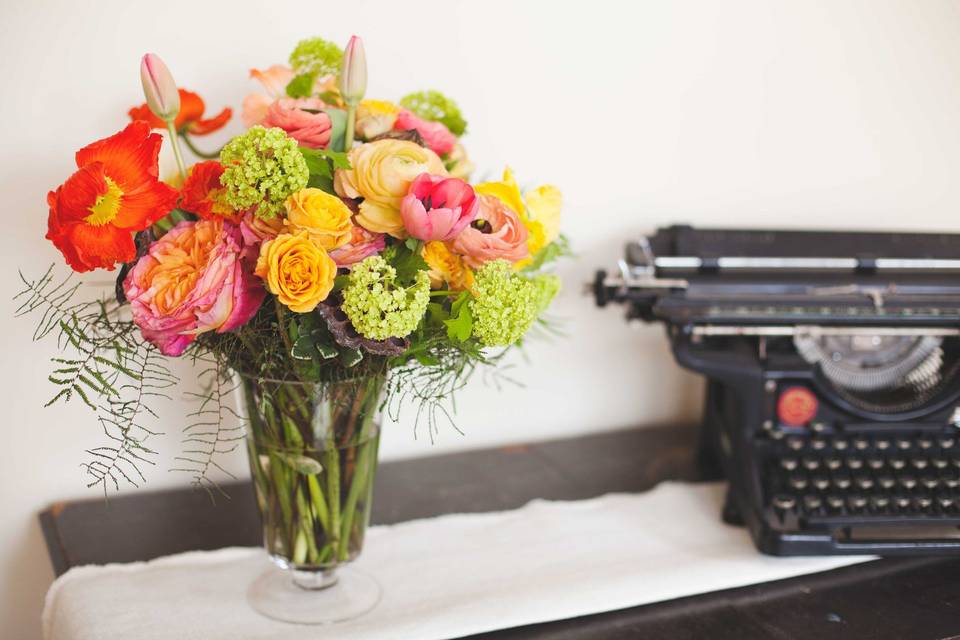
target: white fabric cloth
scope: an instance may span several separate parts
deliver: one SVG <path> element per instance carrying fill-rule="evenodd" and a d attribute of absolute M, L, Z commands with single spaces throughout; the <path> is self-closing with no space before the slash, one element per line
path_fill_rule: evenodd
<path fill-rule="evenodd" d="M 211 552 L 191 552 L 140 563 L 76 567 L 58 579 L 48 593 L 42 622 L 46 640 L 267 640 L 292 638 L 312 640 L 446 639 L 498 629 L 607 611 L 673 598 L 820 571 L 863 561 L 869 557 L 773 558 L 756 553 L 745 530 L 725 525 L 718 519 L 722 488 L 719 484 L 666 483 L 644 494 L 614 494 L 578 502 L 535 501 L 515 511 L 475 514 L 459 514 L 372 528 L 356 567 L 376 577 L 383 587 L 383 599 L 373 611 L 353 621 L 325 627 L 298 626 L 272 621 L 255 613 L 245 601 L 246 588 L 269 564 L 264 551 L 248 548 L 229 548 Z"/>

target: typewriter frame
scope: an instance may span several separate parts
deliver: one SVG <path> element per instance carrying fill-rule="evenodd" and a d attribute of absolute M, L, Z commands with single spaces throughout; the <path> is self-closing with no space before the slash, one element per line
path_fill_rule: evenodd
<path fill-rule="evenodd" d="M 924 407 L 889 415 L 867 412 L 845 401 L 814 368 L 797 356 L 767 353 L 769 342 L 798 333 L 933 336 L 960 343 L 960 289 L 950 279 L 960 280 L 960 237 L 926 234 L 877 234 L 698 230 L 674 226 L 628 246 L 617 278 L 599 272 L 592 288 L 599 306 L 611 301 L 626 303 L 628 320 L 664 321 L 677 363 L 707 377 L 703 427 L 705 452 L 715 455 L 730 483 L 723 516 L 726 521 L 747 526 L 758 549 L 772 555 L 876 554 L 881 555 L 960 554 L 960 375 L 952 377 Z M 949 510 L 933 503 L 926 511 L 917 506 L 934 499 L 932 491 L 910 493 L 911 506 L 898 510 L 854 509 L 863 500 L 883 499 L 883 491 L 827 497 L 823 492 L 769 495 L 785 484 L 770 468 L 771 460 L 787 463 L 782 456 L 785 443 L 829 447 L 851 438 L 870 444 L 858 454 L 875 456 L 869 462 L 900 460 L 874 448 L 882 443 L 935 442 L 925 453 L 941 455 L 928 461 L 917 455 L 910 463 L 949 460 L 950 468 L 941 475 L 956 483 L 948 493 L 957 500 Z M 779 394 L 789 386 L 804 386 L 815 393 L 825 418 L 799 427 L 781 423 L 774 408 Z M 705 239 L 733 246 L 737 255 L 691 255 L 682 247 Z M 889 251 L 885 254 L 838 256 L 837 245 L 863 245 L 865 237 Z M 845 500 L 840 509 L 777 508 L 810 497 Z M 822 450 L 802 460 L 852 464 L 853 452 L 837 453 L 830 458 Z M 938 532 L 945 526 L 950 535 L 892 535 L 914 527 Z M 944 454 L 939 443 L 951 441 L 956 432 L 956 454 Z M 785 250 L 786 255 L 770 255 L 772 246 Z M 809 251 L 811 239 L 823 245 Z M 891 489 L 889 499 L 904 497 Z"/>

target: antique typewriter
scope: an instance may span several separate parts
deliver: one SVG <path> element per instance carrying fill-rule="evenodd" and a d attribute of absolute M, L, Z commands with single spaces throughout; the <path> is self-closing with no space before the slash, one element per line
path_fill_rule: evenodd
<path fill-rule="evenodd" d="M 720 230 L 676 226 L 628 244 L 617 274 L 598 272 L 592 288 L 597 304 L 623 303 L 629 319 L 664 323 L 678 363 L 707 377 L 703 432 L 730 484 L 724 514 L 726 521 L 746 524 L 758 549 L 773 555 L 960 553 L 960 235 L 946 234 Z"/>

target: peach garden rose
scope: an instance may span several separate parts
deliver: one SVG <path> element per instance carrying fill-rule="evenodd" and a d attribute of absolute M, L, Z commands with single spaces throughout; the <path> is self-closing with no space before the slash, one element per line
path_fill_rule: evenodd
<path fill-rule="evenodd" d="M 243 258 L 244 240 L 238 226 L 217 219 L 193 222 L 185 221 L 180 223 L 153 244 L 125 278 L 122 289 L 130 303 L 134 320 L 141 329 L 144 338 L 156 346 L 165 356 L 180 356 L 198 334 L 208 331 L 228 332 L 244 324 L 256 313 L 265 296 L 264 288 Z"/>
<path fill-rule="evenodd" d="M 280 303 L 297 313 L 307 313 L 313 311 L 320 302 L 326 299 L 333 287 L 337 266 L 324 249 L 311 239 L 307 230 L 296 233 L 283 233 L 262 244 L 255 274 L 265 281 L 270 292 L 276 296 Z"/>

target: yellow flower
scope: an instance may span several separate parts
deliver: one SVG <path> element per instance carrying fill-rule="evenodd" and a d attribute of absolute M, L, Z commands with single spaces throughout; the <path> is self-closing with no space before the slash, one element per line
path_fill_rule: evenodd
<path fill-rule="evenodd" d="M 540 186 L 521 195 L 520 191 L 511 169 L 506 167 L 501 182 L 489 182 L 476 185 L 474 189 L 477 193 L 496 197 L 515 211 L 528 231 L 528 245 L 530 256 L 534 256 L 547 245 L 556 240 L 559 234 L 559 222 L 562 199 L 560 191 L 552 185 Z M 514 269 L 520 269 L 533 261 L 530 257 L 514 263 Z"/>
<path fill-rule="evenodd" d="M 559 235 L 560 217 L 562 202 L 562 195 L 559 189 L 551 185 L 544 185 L 526 192 L 524 196 L 530 218 L 542 225 L 544 236 L 543 242 L 544 246 L 556 240 Z"/>
<path fill-rule="evenodd" d="M 277 296 L 278 300 L 292 311 L 299 313 L 310 313 L 332 290 L 337 269 L 336 265 L 324 249 L 312 240 L 308 232 L 302 231 L 295 234 L 285 233 L 265 242 L 261 247 L 255 273 L 264 280 L 270 292 Z"/>
<path fill-rule="evenodd" d="M 348 153 L 352 169 L 336 171 L 334 183 L 335 189 L 340 196 L 347 198 L 363 198 L 356 219 L 359 224 L 368 230 L 377 233 L 386 233 L 398 238 L 406 238 L 403 220 L 399 211 L 401 201 L 408 191 L 410 183 L 423 172 L 435 175 L 447 175 L 442 160 L 432 151 L 409 141 L 385 139 L 357 146 Z"/>
<path fill-rule="evenodd" d="M 399 110 L 398 106 L 387 101 L 377 100 L 364 100 L 359 103 L 357 110 L 355 128 L 356 134 L 359 138 L 367 140 L 392 130 L 396 121 Z"/>
<path fill-rule="evenodd" d="M 306 231 L 315 242 L 328 251 L 339 248 L 351 240 L 353 226 L 351 219 L 352 213 L 340 198 L 316 188 L 306 188 L 295 193 L 285 201 L 287 231 L 291 233 Z"/>
<path fill-rule="evenodd" d="M 444 242 L 438 241 L 431 241 L 424 245 L 422 256 L 430 268 L 428 274 L 430 278 L 431 287 L 436 289 L 443 287 L 445 283 L 452 290 L 462 290 L 471 287 L 473 283 L 473 273 L 463 262 L 461 256 L 452 253 Z"/>

